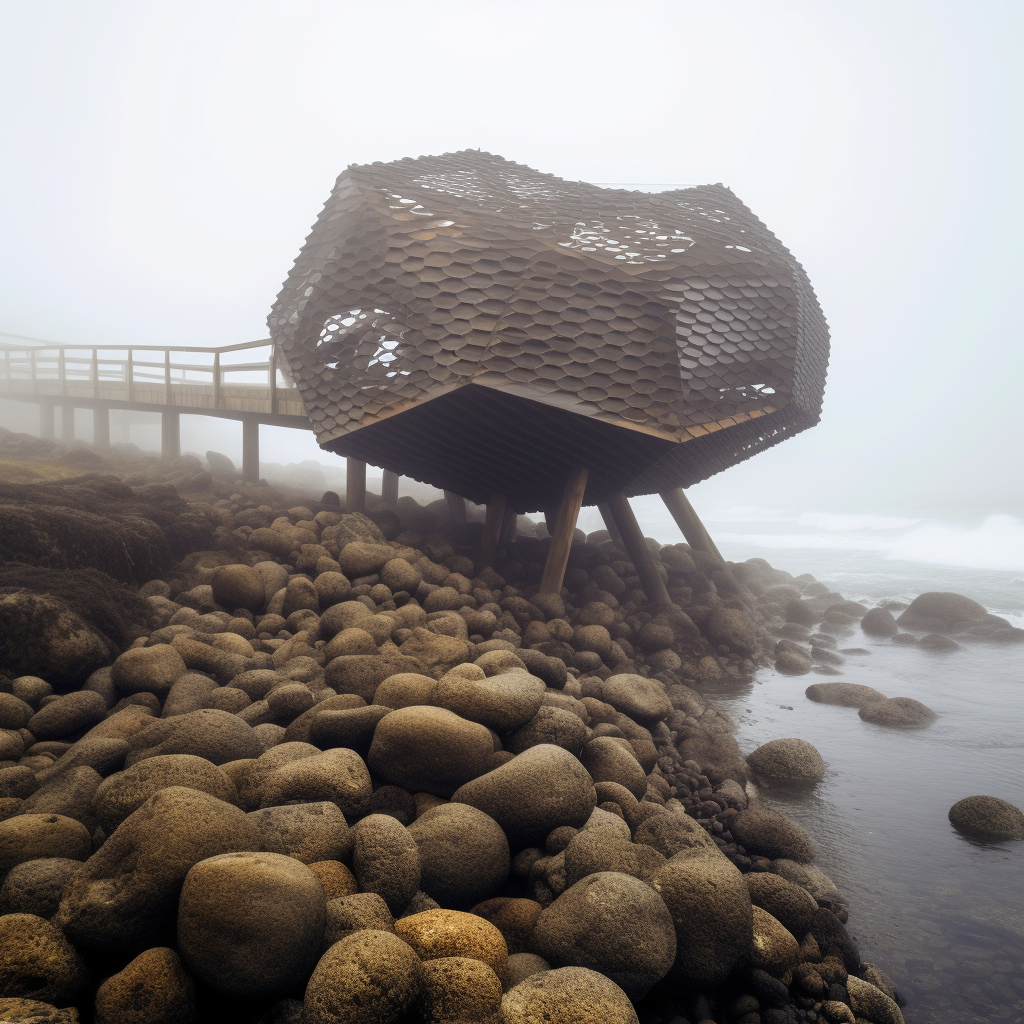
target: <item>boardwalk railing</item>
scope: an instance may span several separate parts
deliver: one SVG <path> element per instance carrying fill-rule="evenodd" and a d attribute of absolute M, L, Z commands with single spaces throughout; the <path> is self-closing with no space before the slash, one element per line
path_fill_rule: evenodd
<path fill-rule="evenodd" d="M 113 407 L 151 407 L 242 418 L 255 413 L 263 423 L 298 416 L 308 423 L 303 405 L 295 386 L 279 371 L 269 339 L 210 349 L 188 346 L 93 346 L 41 344 L 15 346 L 0 336 L 0 393 L 7 397 L 89 406 L 99 403 Z"/>
<path fill-rule="evenodd" d="M 259 476 L 259 428 L 261 424 L 312 429 L 297 388 L 282 374 L 270 339 L 214 348 L 187 346 L 96 346 L 62 345 L 0 333 L 0 398 L 37 403 L 40 413 L 40 433 L 45 437 L 54 437 L 55 407 L 61 406 L 61 439 L 68 443 L 74 439 L 74 408 L 90 408 L 93 412 L 93 444 L 110 445 L 110 409 L 160 412 L 163 456 L 173 458 L 180 454 L 180 414 L 185 413 L 241 420 L 243 428 L 243 479 L 255 481 Z"/>

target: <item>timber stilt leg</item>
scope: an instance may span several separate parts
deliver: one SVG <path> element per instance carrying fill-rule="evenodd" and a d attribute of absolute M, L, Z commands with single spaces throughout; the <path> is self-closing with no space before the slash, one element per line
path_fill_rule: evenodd
<path fill-rule="evenodd" d="M 612 540 L 619 544 L 622 544 L 622 538 L 613 516 L 610 508 L 607 502 L 599 502 L 597 506 L 603 520 Z"/>
<path fill-rule="evenodd" d="M 572 541 L 582 503 L 589 471 L 584 467 L 574 467 L 569 473 L 559 508 L 540 588 L 540 593 L 560 595 Z"/>
<path fill-rule="evenodd" d="M 452 491 L 444 490 L 444 496 L 448 506 L 453 524 L 458 525 L 466 523 L 468 518 L 465 499 L 461 496 Z"/>
<path fill-rule="evenodd" d="M 393 472 L 388 470 L 384 470 L 382 482 L 382 501 L 392 506 L 396 506 L 398 501 L 399 481 L 399 474 Z"/>
<path fill-rule="evenodd" d="M 517 535 L 518 515 L 514 509 L 508 507 L 506 502 L 505 510 L 503 515 L 499 537 L 499 543 L 503 545 L 514 543 Z"/>
<path fill-rule="evenodd" d="M 45 439 L 53 440 L 55 432 L 54 404 L 51 402 L 42 402 L 38 404 L 40 423 L 40 436 Z"/>
<path fill-rule="evenodd" d="M 716 558 L 724 561 L 717 547 L 687 498 L 682 488 L 678 487 L 668 491 L 661 492 L 661 497 L 690 547 L 711 554 Z"/>
<path fill-rule="evenodd" d="M 499 542 L 506 509 L 506 499 L 503 494 L 495 493 L 491 498 L 486 507 L 486 515 L 483 534 L 480 545 L 479 557 L 482 564 L 487 565 L 492 562 Z"/>
<path fill-rule="evenodd" d="M 650 602 L 656 604 L 667 604 L 671 602 L 666 586 L 659 573 L 651 551 L 648 547 L 628 500 L 623 492 L 617 492 L 610 496 L 607 503 L 612 517 L 617 525 L 623 543 L 640 579 L 641 585 Z"/>
<path fill-rule="evenodd" d="M 346 465 L 346 504 L 349 512 L 366 513 L 366 462 L 347 456 Z"/>

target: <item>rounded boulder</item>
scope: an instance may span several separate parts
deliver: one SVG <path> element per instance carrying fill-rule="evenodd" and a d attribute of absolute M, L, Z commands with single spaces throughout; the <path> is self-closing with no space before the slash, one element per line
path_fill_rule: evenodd
<path fill-rule="evenodd" d="M 712 986 L 721 983 L 749 952 L 753 933 L 753 913 L 749 894 L 740 872 L 729 860 L 716 852 L 693 850 L 675 855 L 652 876 L 652 888 L 660 895 L 669 911 L 675 928 L 677 944 L 676 959 L 673 973 L 680 981 L 700 986 Z"/>
<path fill-rule="evenodd" d="M 428 810 L 409 826 L 408 831 L 418 847 L 421 876 L 420 886 L 424 892 L 445 906 L 471 905 L 495 895 L 507 880 L 510 864 L 509 843 L 500 826 L 485 813 L 470 805 L 458 803 L 444 803 Z"/>
<path fill-rule="evenodd" d="M 448 798 L 463 784 L 484 774 L 495 746 L 491 734 L 482 724 L 469 721 L 443 708 L 414 706 L 401 708 L 383 718 L 377 725 L 368 755 L 371 770 L 385 780 L 413 792 L 424 791 Z"/>
<path fill-rule="evenodd" d="M 756 773 L 769 779 L 789 783 L 816 783 L 825 776 L 825 764 L 819 752 L 812 744 L 797 738 L 784 738 L 770 741 L 758 747 L 748 756 L 747 761 Z"/>
<path fill-rule="evenodd" d="M 617 872 L 600 872 L 584 878 L 562 893 L 540 916 L 534 932 L 534 945 L 537 953 L 555 967 L 574 966 L 596 969 L 620 986 L 632 1000 L 639 1000 L 670 971 L 675 957 L 676 941 L 673 920 L 663 900 L 652 888 L 636 878 Z"/>
<path fill-rule="evenodd" d="M 530 748 L 499 767 L 460 787 L 452 796 L 453 802 L 465 803 L 476 807 L 499 823 L 514 848 L 538 844 L 554 829 L 562 825 L 579 828 L 587 822 L 597 802 L 593 780 L 580 761 L 567 751 L 558 746 L 542 744 Z"/>
<path fill-rule="evenodd" d="M 439 908 L 426 911 L 399 919 L 395 924 L 396 933 L 411 946 L 422 961 L 454 956 L 471 958 L 487 964 L 500 978 L 503 974 L 508 960 L 507 946 L 501 933 L 493 924 L 473 914 Z"/>
<path fill-rule="evenodd" d="M 644 724 L 651 724 L 664 719 L 674 710 L 663 685 L 657 680 L 630 673 L 622 673 L 610 676 L 601 686 L 601 699 L 619 711 Z"/>
<path fill-rule="evenodd" d="M 0 918 L 0 997 L 32 999 L 52 1003 L 66 1003 L 72 1001 L 88 981 L 88 971 L 82 958 L 57 927 L 42 918 L 27 914 L 10 914 Z"/>
<path fill-rule="evenodd" d="M 1018 840 L 1024 839 L 1024 813 L 1015 805 L 995 797 L 979 795 L 963 798 L 950 808 L 948 816 L 951 823 L 957 830 L 970 836 L 993 841 Z"/>
<path fill-rule="evenodd" d="M 248 565 L 233 564 L 218 567 L 213 571 L 212 586 L 214 600 L 222 606 L 232 610 L 243 608 L 253 612 L 262 611 L 266 598 L 264 580 L 260 573 Z"/>
<path fill-rule="evenodd" d="M 144 951 L 119 972 L 103 982 L 96 994 L 94 1024 L 193 1024 L 196 1016 L 195 984 L 175 951 L 165 947 L 155 947 Z"/>
<path fill-rule="evenodd" d="M 351 934 L 330 947 L 317 964 L 306 987 L 303 1006 L 305 1024 L 392 1024 L 411 1011 L 423 989 L 423 974 L 420 961 L 411 947 L 395 935 L 380 930 L 364 929 Z"/>
<path fill-rule="evenodd" d="M 930 725 L 937 717 L 936 713 L 922 703 L 912 698 L 894 697 L 869 702 L 861 706 L 858 713 L 860 718 L 870 723 L 895 728 L 924 728 Z"/>
<path fill-rule="evenodd" d="M 359 821 L 352 830 L 353 840 L 352 868 L 361 891 L 376 893 L 384 899 L 393 914 L 400 913 L 420 889 L 421 875 L 418 847 L 412 835 L 397 819 L 385 814 L 371 814 Z"/>
<path fill-rule="evenodd" d="M 4 874 L 21 863 L 42 858 L 60 858 L 77 861 L 88 859 L 92 844 L 88 829 L 79 821 L 60 814 L 26 813 L 0 821 L 0 874 Z"/>
<path fill-rule="evenodd" d="M 508 991 L 502 999 L 503 1024 L 548 1024 L 555 1021 L 576 1024 L 640 1024 L 636 1012 L 626 993 L 612 981 L 596 971 L 579 967 L 567 967 L 531 974 Z"/>
<path fill-rule="evenodd" d="M 423 987 L 419 1009 L 423 1024 L 492 1024 L 501 1007 L 502 995 L 502 983 L 493 970 L 481 961 L 463 957 L 445 957 L 422 962 Z"/>
<path fill-rule="evenodd" d="M 733 820 L 730 829 L 736 841 L 743 845 L 749 852 L 772 859 L 783 858 L 805 863 L 813 859 L 814 847 L 810 839 L 801 827 L 785 816 L 767 807 L 758 805 L 749 807 L 738 814 Z"/>
<path fill-rule="evenodd" d="M 845 707 L 860 708 L 873 701 L 886 699 L 884 694 L 873 688 L 862 684 L 844 683 L 820 683 L 809 685 L 805 691 L 805 695 L 809 700 L 819 703 Z"/>
<path fill-rule="evenodd" d="M 193 866 L 185 880 L 179 902 L 177 931 L 179 951 L 191 971 L 215 990 L 229 996 L 248 998 L 286 992 L 308 975 L 317 960 L 326 922 L 326 898 L 320 881 L 309 868 L 290 857 L 269 853 L 233 853 L 206 859 Z"/>
<path fill-rule="evenodd" d="M 112 834 L 119 824 L 155 793 L 170 786 L 182 786 L 209 794 L 229 803 L 238 801 L 235 786 L 225 772 L 204 758 L 187 754 L 168 754 L 148 758 L 104 779 L 96 791 L 93 808 L 100 823 L 108 834 Z"/>

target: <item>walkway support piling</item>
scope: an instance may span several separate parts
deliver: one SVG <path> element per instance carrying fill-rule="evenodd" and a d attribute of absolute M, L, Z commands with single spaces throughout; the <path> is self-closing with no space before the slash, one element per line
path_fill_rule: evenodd
<path fill-rule="evenodd" d="M 98 406 L 93 408 L 93 444 L 97 447 L 110 447 L 110 425 L 109 408 L 104 406 Z"/>
<path fill-rule="evenodd" d="M 259 430 L 260 424 L 258 419 L 245 419 L 242 424 L 243 428 L 243 453 L 242 476 L 244 483 L 258 483 L 260 459 L 259 448 Z"/>
<path fill-rule="evenodd" d="M 573 537 L 589 474 L 586 467 L 577 466 L 570 470 L 564 489 L 557 516 L 540 588 L 540 593 L 560 595 Z"/>
<path fill-rule="evenodd" d="M 383 502 L 392 506 L 396 506 L 398 501 L 399 483 L 399 474 L 388 470 L 383 470 L 382 491 L 381 497 Z"/>
<path fill-rule="evenodd" d="M 161 452 L 162 458 L 170 460 L 180 457 L 180 414 L 175 411 L 164 410 L 161 414 Z"/>
<path fill-rule="evenodd" d="M 366 462 L 347 456 L 346 465 L 346 505 L 349 512 L 366 513 Z"/>
<path fill-rule="evenodd" d="M 483 565 L 488 565 L 492 562 L 498 546 L 505 516 L 506 504 L 506 499 L 503 494 L 495 493 L 487 504 L 484 530 L 480 545 L 479 558 Z"/>
<path fill-rule="evenodd" d="M 518 523 L 518 515 L 514 509 L 508 506 L 506 501 L 506 506 L 502 520 L 499 538 L 499 543 L 503 545 L 514 543 L 516 539 Z"/>
<path fill-rule="evenodd" d="M 41 402 L 38 404 L 40 421 L 40 436 L 45 439 L 54 440 L 55 430 L 54 402 Z"/>
<path fill-rule="evenodd" d="M 67 403 L 61 403 L 61 441 L 65 443 L 70 443 L 74 441 L 75 437 L 75 426 L 74 407 Z"/>
<path fill-rule="evenodd" d="M 613 541 L 620 545 L 623 543 L 622 538 L 613 516 L 607 502 L 600 502 L 597 506 L 598 510 Z"/>
<path fill-rule="evenodd" d="M 639 578 L 643 589 L 649 601 L 654 604 L 670 604 L 671 600 L 665 584 L 658 571 L 655 561 L 624 492 L 613 493 L 607 500 L 608 508 Z"/>
<path fill-rule="evenodd" d="M 659 493 L 662 499 L 690 547 L 710 554 L 719 560 L 724 560 L 707 530 L 697 515 L 681 487 Z"/>

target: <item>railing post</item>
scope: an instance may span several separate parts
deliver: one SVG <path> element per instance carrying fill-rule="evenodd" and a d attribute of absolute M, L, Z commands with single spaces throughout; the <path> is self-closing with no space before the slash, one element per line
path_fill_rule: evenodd
<path fill-rule="evenodd" d="M 91 372 L 93 387 L 93 395 L 94 399 L 99 399 L 99 379 L 98 350 L 94 348 L 92 351 Z"/>
<path fill-rule="evenodd" d="M 165 348 L 165 404 L 169 406 L 173 404 L 172 399 L 171 374 L 170 350 Z"/>
<path fill-rule="evenodd" d="M 129 348 L 127 353 L 126 368 L 127 388 L 128 402 L 134 402 L 134 378 L 133 351 Z"/>
<path fill-rule="evenodd" d="M 214 352 L 213 381 L 213 408 L 218 410 L 221 406 L 221 378 L 220 351 Z"/>
<path fill-rule="evenodd" d="M 270 411 L 271 415 L 277 415 L 278 411 L 277 378 L 277 370 L 276 347 L 272 345 L 268 369 L 269 373 L 270 403 Z"/>
<path fill-rule="evenodd" d="M 37 369 L 36 350 L 33 349 L 29 351 L 30 359 L 31 389 L 34 394 L 37 390 Z"/>
<path fill-rule="evenodd" d="M 61 347 L 58 351 L 58 392 L 61 397 L 66 396 L 66 384 L 65 375 L 66 374 L 65 351 Z"/>

